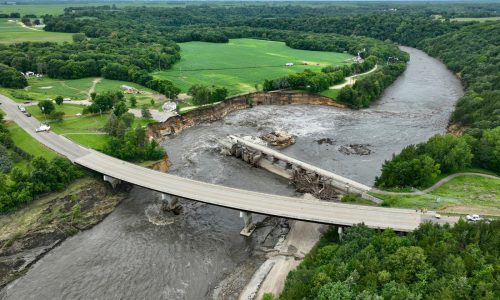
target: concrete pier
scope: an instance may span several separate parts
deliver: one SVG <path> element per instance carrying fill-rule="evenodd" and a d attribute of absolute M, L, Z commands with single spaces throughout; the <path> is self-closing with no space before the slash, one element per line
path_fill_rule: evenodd
<path fill-rule="evenodd" d="M 179 205 L 179 198 L 175 196 L 169 196 L 163 193 L 161 193 L 161 201 L 165 204 L 164 206 L 164 210 L 172 211 L 176 210 Z"/>
<path fill-rule="evenodd" d="M 114 190 L 114 187 L 115 189 L 117 185 L 121 182 L 120 180 L 113 177 L 107 175 L 103 175 L 103 180 L 109 182 Z"/>
<path fill-rule="evenodd" d="M 240 211 L 240 218 L 243 218 L 244 223 L 244 227 L 240 233 L 242 235 L 247 236 L 247 237 L 251 235 L 255 229 L 255 224 L 253 224 L 252 213 L 250 212 L 244 211 Z"/>

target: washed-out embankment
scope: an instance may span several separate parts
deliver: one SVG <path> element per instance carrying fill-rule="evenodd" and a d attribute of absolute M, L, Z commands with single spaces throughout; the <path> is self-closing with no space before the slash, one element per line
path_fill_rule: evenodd
<path fill-rule="evenodd" d="M 255 92 L 231 97 L 222 102 L 209 107 L 201 108 L 188 112 L 186 114 L 173 117 L 164 122 L 155 123 L 148 125 L 148 133 L 150 137 L 158 139 L 177 134 L 187 128 L 203 123 L 207 123 L 217 121 L 222 119 L 230 113 L 257 105 L 317 105 L 332 106 L 344 108 L 345 106 L 329 98 L 313 94 L 290 91 L 277 91 L 273 92 Z"/>

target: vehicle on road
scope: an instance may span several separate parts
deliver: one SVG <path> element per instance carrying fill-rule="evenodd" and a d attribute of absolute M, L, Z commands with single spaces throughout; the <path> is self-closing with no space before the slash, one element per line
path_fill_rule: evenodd
<path fill-rule="evenodd" d="M 25 114 L 27 117 L 31 117 L 32 116 L 31 113 L 27 112 Z"/>
<path fill-rule="evenodd" d="M 473 215 L 467 215 L 466 218 L 468 221 L 472 221 L 473 222 L 482 220 L 482 219 L 479 215 L 475 214 L 471 214 Z"/>
<path fill-rule="evenodd" d="M 50 126 L 46 124 L 40 124 L 42 125 L 34 130 L 37 132 L 43 132 L 48 131 L 46 132 L 50 131 Z"/>

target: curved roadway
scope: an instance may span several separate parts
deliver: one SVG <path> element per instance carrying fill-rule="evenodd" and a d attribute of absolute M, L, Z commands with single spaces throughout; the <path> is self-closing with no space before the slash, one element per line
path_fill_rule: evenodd
<path fill-rule="evenodd" d="M 215 205 L 246 211 L 300 220 L 329 224 L 350 226 L 355 224 L 362 223 L 372 228 L 392 228 L 397 231 L 411 231 L 418 227 L 421 222 L 429 217 L 419 213 L 414 210 L 376 207 L 308 200 L 261 193 L 222 186 L 188 179 L 156 171 L 114 158 L 93 150 L 85 148 L 65 138 L 51 132 L 35 133 L 35 128 L 41 125 L 33 118 L 29 118 L 20 112 L 15 102 L 4 96 L 0 95 L 1 107 L 6 114 L 6 119 L 14 120 L 32 136 L 48 147 L 71 160 L 75 163 L 109 176 L 143 187 L 160 192 Z"/>

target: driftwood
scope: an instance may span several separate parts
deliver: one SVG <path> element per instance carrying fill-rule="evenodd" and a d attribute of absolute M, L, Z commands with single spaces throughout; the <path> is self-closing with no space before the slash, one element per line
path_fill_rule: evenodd
<path fill-rule="evenodd" d="M 328 181 L 321 177 L 303 170 L 294 170 L 292 177 L 292 182 L 295 186 L 297 191 L 303 193 L 309 193 L 321 200 L 334 201 L 338 200 L 340 195 Z"/>

